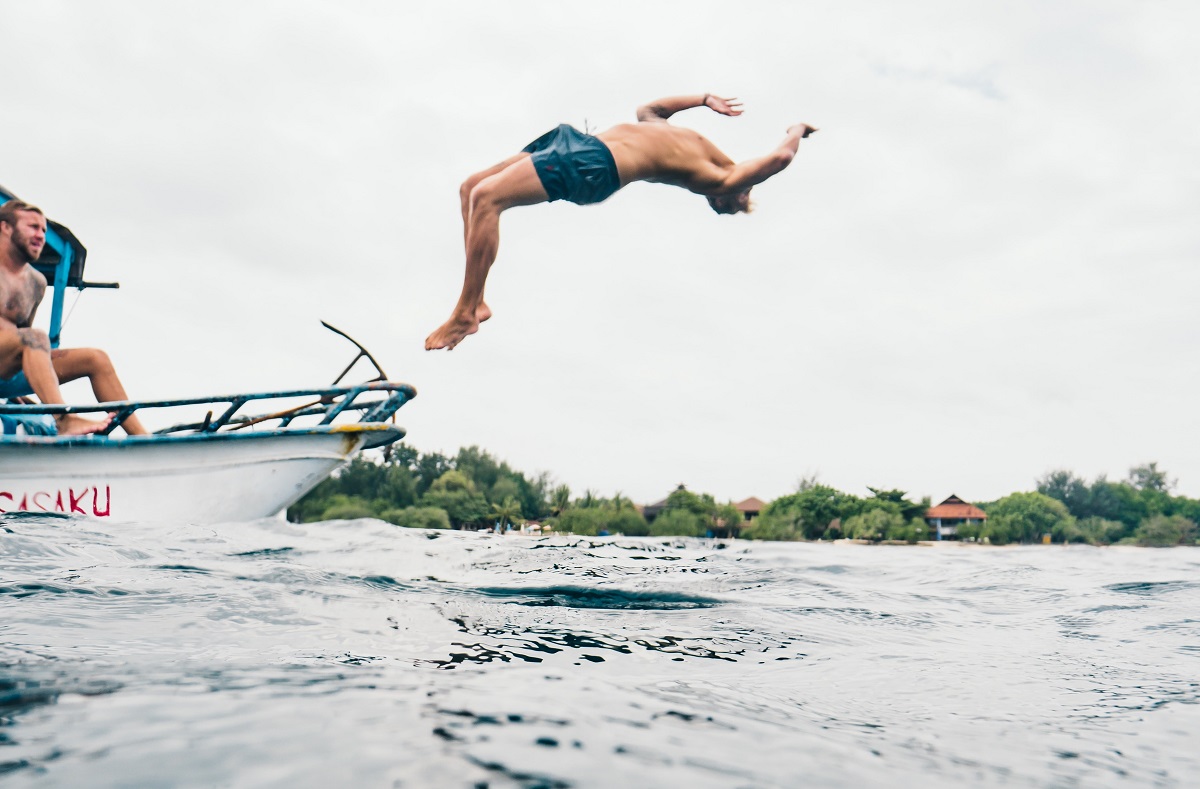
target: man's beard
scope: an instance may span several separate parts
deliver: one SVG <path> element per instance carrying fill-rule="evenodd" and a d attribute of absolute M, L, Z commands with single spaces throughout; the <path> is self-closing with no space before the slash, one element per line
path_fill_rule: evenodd
<path fill-rule="evenodd" d="M 35 252 L 32 246 L 32 241 L 29 239 L 20 235 L 15 235 L 12 240 L 18 254 L 18 257 L 23 259 L 25 263 L 32 264 L 39 258 L 41 253 L 44 249 L 44 245 Z"/>

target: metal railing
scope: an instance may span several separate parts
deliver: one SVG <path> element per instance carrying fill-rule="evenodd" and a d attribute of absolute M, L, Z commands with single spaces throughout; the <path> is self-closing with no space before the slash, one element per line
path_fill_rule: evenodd
<path fill-rule="evenodd" d="M 288 428 L 296 419 L 318 417 L 317 425 L 330 425 L 340 415 L 359 413 L 358 423 L 383 423 L 402 406 L 416 396 L 416 390 L 408 384 L 385 381 L 373 381 L 354 385 L 155 401 L 118 401 L 85 405 L 64 405 L 0 403 L 0 414 L 22 416 L 92 413 L 109 413 L 114 415 L 109 424 L 97 435 L 107 435 L 132 414 L 143 410 L 226 404 L 224 411 L 214 418 L 215 409 L 210 409 L 203 420 L 174 425 L 155 431 L 155 435 L 178 433 L 212 434 L 222 430 L 231 431 L 273 421 L 277 429 Z M 264 414 L 244 415 L 240 412 L 247 404 L 304 397 L 309 402 Z"/>

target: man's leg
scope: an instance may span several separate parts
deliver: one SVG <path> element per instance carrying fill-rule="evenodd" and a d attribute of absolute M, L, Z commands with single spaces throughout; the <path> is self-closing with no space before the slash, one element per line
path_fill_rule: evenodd
<path fill-rule="evenodd" d="M 464 242 L 464 248 L 466 247 L 469 224 L 470 204 L 470 195 L 473 189 L 483 180 L 502 171 L 511 165 L 532 155 L 527 152 L 521 152 L 489 168 L 474 174 L 465 180 L 460 187 L 460 200 L 463 220 Z M 487 320 L 492 316 L 492 312 L 484 300 L 481 293 L 480 303 L 476 310 L 476 318 L 481 323 Z"/>
<path fill-rule="evenodd" d="M 98 349 L 85 348 L 83 349 L 58 349 L 51 352 L 51 360 L 59 381 L 65 383 L 85 377 L 89 379 L 95 396 L 98 402 L 122 401 L 129 399 L 123 386 L 107 353 Z M 135 412 L 120 425 L 128 435 L 140 435 L 148 433 Z"/>
<path fill-rule="evenodd" d="M 49 340 L 44 332 L 30 328 L 0 332 L 0 356 L 4 361 L 4 368 L 9 371 L 15 366 L 24 372 L 30 388 L 43 404 L 61 404 L 65 402 L 59 387 L 59 380 L 52 363 Z M 74 435 L 98 432 L 108 425 L 109 419 L 98 421 L 89 420 L 74 414 L 57 415 L 56 422 L 60 435 Z"/>
<path fill-rule="evenodd" d="M 538 204 L 549 199 L 531 160 L 524 156 L 499 172 L 482 179 L 471 189 L 466 210 L 466 267 L 463 290 L 449 320 L 428 337 L 425 344 L 427 350 L 455 347 L 462 339 L 478 330 L 479 320 L 475 315 L 482 302 L 487 274 L 497 255 L 499 240 L 499 218 L 501 213 L 511 207 Z"/>

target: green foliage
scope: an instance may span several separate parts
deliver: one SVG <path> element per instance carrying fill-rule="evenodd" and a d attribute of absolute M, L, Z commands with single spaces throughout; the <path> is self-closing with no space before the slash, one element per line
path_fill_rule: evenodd
<path fill-rule="evenodd" d="M 1129 483 L 1136 489 L 1140 491 L 1152 491 L 1162 493 L 1167 493 L 1176 485 L 1175 481 L 1168 479 L 1167 474 L 1164 470 L 1158 470 L 1156 461 L 1144 465 L 1131 468 L 1128 475 Z"/>
<path fill-rule="evenodd" d="M 521 473 L 514 470 L 505 462 L 499 461 L 489 453 L 476 446 L 461 448 L 453 461 L 453 468 L 462 473 L 473 482 L 477 490 L 482 493 L 489 504 L 498 504 L 511 497 L 517 500 L 525 517 L 536 519 L 548 516 L 550 512 L 547 500 L 550 490 L 549 475 L 543 474 L 531 480 Z"/>
<path fill-rule="evenodd" d="M 956 534 L 960 541 L 979 542 L 983 541 L 985 528 L 982 523 L 963 523 L 957 526 Z"/>
<path fill-rule="evenodd" d="M 502 530 L 513 525 L 518 525 L 524 520 L 521 516 L 521 507 L 515 496 L 509 496 L 501 502 L 493 504 L 489 516 Z"/>
<path fill-rule="evenodd" d="M 336 494 L 327 501 L 325 509 L 321 512 L 317 520 L 350 520 L 377 517 L 377 512 L 368 502 L 340 494 Z"/>
<path fill-rule="evenodd" d="M 713 529 L 718 528 L 719 508 L 712 496 L 708 494 L 697 494 L 689 491 L 681 485 L 668 496 L 663 510 L 649 525 L 649 534 L 656 536 L 705 536 Z"/>
<path fill-rule="evenodd" d="M 758 534 L 784 534 L 789 533 L 798 534 L 807 539 L 819 539 L 834 536 L 827 533 L 832 522 L 837 518 L 848 519 L 864 510 L 863 500 L 853 495 L 843 493 L 829 486 L 814 483 L 799 492 L 776 499 L 765 508 L 759 519 Z"/>
<path fill-rule="evenodd" d="M 794 523 L 781 518 L 765 518 L 760 515 L 754 519 L 742 529 L 739 536 L 753 540 L 794 541 L 805 539 L 801 531 Z"/>
<path fill-rule="evenodd" d="M 913 502 L 902 490 L 870 488 L 871 497 L 861 498 L 818 483 L 815 476 L 800 480 L 795 493 L 773 500 L 756 520 L 746 524 L 733 504 L 718 505 L 712 496 L 680 488 L 672 492 L 654 523 L 649 525 L 630 501 L 619 493 L 607 500 L 591 489 L 573 503 L 567 485 L 554 486 L 546 473 L 530 478 L 477 447 L 466 447 L 451 458 L 438 453 L 423 454 L 399 442 L 387 460 L 360 455 L 290 508 L 287 517 L 296 522 L 377 517 L 408 528 L 439 528 L 520 523 L 523 518 L 543 519 L 551 515 L 557 530 L 584 535 L 612 534 L 670 536 L 701 536 L 720 529 L 735 529 L 739 537 L 764 540 L 828 539 L 843 536 L 874 541 L 915 541 L 929 538 L 922 516 L 930 501 Z M 1125 481 L 1111 482 L 1102 475 L 1090 483 L 1066 470 L 1052 471 L 1037 481 L 1037 492 L 1013 494 L 983 507 L 990 515 L 986 523 L 960 525 L 959 537 L 999 544 L 1040 542 L 1047 533 L 1055 543 L 1111 544 L 1118 542 L 1149 546 L 1188 545 L 1197 543 L 1200 501 L 1171 494 L 1176 482 L 1153 462 L 1131 468 Z"/>
<path fill-rule="evenodd" d="M 914 517 L 894 530 L 890 531 L 885 535 L 887 540 L 908 542 L 909 544 L 930 539 L 930 529 L 923 517 Z"/>
<path fill-rule="evenodd" d="M 707 524 L 703 516 L 683 507 L 678 509 L 665 510 L 656 517 L 649 525 L 648 533 L 652 536 L 689 536 L 696 537 L 705 535 L 707 531 Z"/>
<path fill-rule="evenodd" d="M 663 513 L 675 511 L 685 511 L 704 519 L 712 519 L 715 515 L 717 506 L 715 501 L 711 495 L 705 494 L 698 495 L 680 486 L 667 497 Z"/>
<path fill-rule="evenodd" d="M 1073 524 L 1061 524 L 1052 532 L 1054 541 L 1087 543 L 1101 545 L 1119 542 L 1150 546 L 1189 544 L 1195 542 L 1195 524 L 1200 516 L 1200 501 L 1169 494 L 1175 483 L 1155 462 L 1130 468 L 1126 482 L 1109 482 L 1103 475 L 1090 484 L 1065 470 L 1055 471 L 1038 480 L 1038 490 L 1064 503 L 1078 521 Z"/>
<path fill-rule="evenodd" d="M 585 508 L 575 507 L 563 512 L 554 522 L 555 529 L 562 532 L 586 536 L 596 536 L 603 530 L 607 530 L 607 520 L 603 517 L 603 513 L 597 508 Z"/>
<path fill-rule="evenodd" d="M 613 510 L 609 516 L 608 529 L 611 533 L 629 536 L 644 536 L 649 535 L 649 526 L 642 514 L 631 506 Z"/>
<path fill-rule="evenodd" d="M 916 518 L 922 518 L 931 505 L 928 497 L 923 498 L 920 502 L 913 502 L 908 499 L 905 491 L 895 489 L 891 490 L 878 489 L 867 486 L 873 496 L 863 502 L 865 507 L 880 507 L 886 509 L 891 509 L 898 513 L 906 522 Z"/>
<path fill-rule="evenodd" d="M 486 493 L 486 497 L 493 505 L 510 500 L 512 500 L 515 504 L 519 511 L 521 506 L 518 500 L 520 493 L 520 487 L 513 477 L 506 476 L 498 479 Z"/>
<path fill-rule="evenodd" d="M 1196 523 L 1200 523 L 1200 500 L 1189 499 L 1182 496 L 1174 498 L 1172 502 L 1172 514 L 1180 515 Z"/>
<path fill-rule="evenodd" d="M 338 475 L 339 493 L 364 499 L 382 499 L 392 502 L 397 506 L 408 506 L 416 501 L 416 480 L 412 470 L 400 463 L 399 456 L 394 454 L 389 462 L 379 463 L 363 455 L 356 456 Z"/>
<path fill-rule="evenodd" d="M 710 536 L 719 531 L 730 531 L 735 534 L 742 528 L 744 521 L 742 513 L 731 502 L 720 506 L 710 494 L 695 494 L 681 485 L 668 496 L 661 510 L 649 527 L 649 533 L 658 536 Z M 618 493 L 613 502 L 620 507 L 625 500 Z M 632 503 L 624 505 L 632 507 Z"/>
<path fill-rule="evenodd" d="M 717 506 L 714 515 L 714 526 L 720 529 L 740 529 L 745 522 L 742 512 L 732 503 Z"/>
<path fill-rule="evenodd" d="M 845 520 L 843 532 L 847 538 L 867 540 L 877 542 L 886 539 L 893 539 L 890 535 L 901 533 L 905 531 L 907 523 L 900 513 L 887 508 L 877 507 L 853 516 Z"/>
<path fill-rule="evenodd" d="M 570 496 L 570 488 L 564 484 L 556 487 L 552 490 L 550 497 L 550 515 L 557 517 L 564 513 L 570 506 L 571 501 Z"/>
<path fill-rule="evenodd" d="M 1122 522 L 1093 516 L 1078 520 L 1075 525 L 1080 539 L 1064 539 L 1063 542 L 1083 542 L 1093 545 L 1108 545 L 1119 541 L 1126 536 L 1127 528 Z"/>
<path fill-rule="evenodd" d="M 437 507 L 445 511 L 454 527 L 474 526 L 483 525 L 488 513 L 488 504 L 484 496 L 476 490 L 474 483 L 461 472 L 451 469 L 438 478 L 420 500 L 422 505 L 428 507 Z"/>
<path fill-rule="evenodd" d="M 445 510 L 435 507 L 407 507 L 386 509 L 380 514 L 380 518 L 401 527 L 412 528 L 439 529 L 447 529 L 451 528 L 450 520 Z"/>
<path fill-rule="evenodd" d="M 1092 490 L 1084 480 L 1065 470 L 1055 470 L 1038 479 L 1036 491 L 1062 502 L 1076 518 L 1093 517 Z M 1097 479 L 1098 484 L 1103 480 Z"/>
<path fill-rule="evenodd" d="M 418 496 L 424 495 L 436 480 L 446 472 L 452 469 L 453 465 L 450 459 L 439 453 L 422 454 L 414 466 L 414 471 L 417 478 L 417 490 Z"/>
<path fill-rule="evenodd" d="M 376 455 L 359 455 L 333 476 L 323 481 L 287 511 L 289 520 L 303 522 L 325 519 L 325 513 L 335 501 L 343 503 L 352 500 L 359 502 L 360 508 L 368 508 L 376 512 L 381 509 L 410 506 L 416 502 L 419 479 L 415 470 L 418 453 L 401 442 L 395 445 L 389 459 L 381 461 Z"/>
<path fill-rule="evenodd" d="M 336 477 L 330 477 L 321 482 L 287 510 L 287 519 L 292 522 L 299 523 L 318 521 L 330 504 L 330 500 L 334 495 L 338 495 L 339 485 Z"/>
<path fill-rule="evenodd" d="M 1066 529 L 1074 526 L 1073 518 L 1065 505 L 1056 499 L 1038 492 L 1012 494 L 999 500 L 989 507 L 987 519 L 977 535 L 993 544 L 1006 544 L 1011 542 L 1030 543 L 1041 542 L 1044 534 L 1054 535 L 1057 529 L 1060 534 Z"/>
<path fill-rule="evenodd" d="M 1194 522 L 1200 517 L 1200 501 L 1169 494 L 1176 483 L 1168 478 L 1168 474 L 1154 462 L 1130 468 L 1126 482 L 1110 482 L 1103 475 L 1090 484 L 1066 470 L 1054 471 L 1038 480 L 1038 491 L 1063 502 L 1073 516 L 1080 520 L 1094 518 L 1110 522 L 1116 521 L 1122 524 L 1120 531 L 1105 527 L 1103 536 L 1098 532 L 1079 532 L 1074 536 L 1086 541 L 1101 540 L 1100 544 L 1122 541 L 1137 542 L 1131 537 L 1144 521 L 1157 515 L 1180 515 Z"/>
<path fill-rule="evenodd" d="M 1178 545 L 1192 545 L 1197 543 L 1197 526 L 1195 522 L 1181 515 L 1169 516 L 1158 514 L 1144 520 L 1138 527 L 1130 540 L 1138 545 L 1149 547 L 1168 547 Z"/>
<path fill-rule="evenodd" d="M 556 519 L 555 528 L 559 531 L 587 536 L 596 536 L 602 534 L 620 534 L 628 536 L 643 536 L 649 533 L 645 519 L 634 508 L 619 508 L 610 506 L 576 507 L 567 510 Z"/>

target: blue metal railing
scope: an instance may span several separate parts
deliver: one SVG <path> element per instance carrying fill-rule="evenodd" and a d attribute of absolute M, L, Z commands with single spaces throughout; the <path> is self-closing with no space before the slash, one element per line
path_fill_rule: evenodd
<path fill-rule="evenodd" d="M 359 412 L 359 423 L 382 423 L 417 394 L 409 384 L 384 381 L 373 381 L 358 385 L 155 401 L 116 401 L 91 405 L 0 404 L 0 414 L 19 416 L 104 412 L 116 415 L 99 435 L 107 435 L 129 416 L 142 409 L 161 409 L 214 404 L 229 404 L 217 418 L 212 418 L 213 411 L 202 421 L 175 425 L 156 431 L 156 435 L 179 433 L 211 434 L 222 430 L 229 432 L 267 422 L 275 422 L 278 429 L 288 428 L 297 418 L 318 417 L 318 426 L 327 426 L 345 412 Z M 261 415 L 241 415 L 241 409 L 249 403 L 296 398 L 317 399 L 297 406 Z M 383 397 L 359 398 L 374 393 L 384 393 Z"/>

